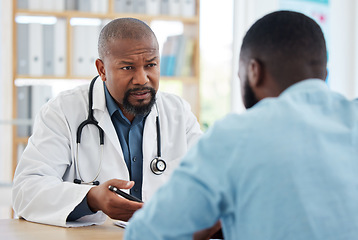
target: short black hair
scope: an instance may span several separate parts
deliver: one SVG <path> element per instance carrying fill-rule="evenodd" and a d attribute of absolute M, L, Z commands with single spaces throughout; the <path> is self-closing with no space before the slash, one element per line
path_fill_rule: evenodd
<path fill-rule="evenodd" d="M 108 43 L 112 40 L 123 39 L 133 39 L 137 40 L 142 39 L 149 38 L 153 37 L 157 42 L 156 36 L 150 27 L 144 22 L 138 19 L 132 18 L 119 18 L 113 20 L 103 27 L 100 33 L 98 43 L 98 53 L 101 60 L 109 51 L 108 47 Z"/>
<path fill-rule="evenodd" d="M 243 40 L 240 57 L 243 60 L 255 59 L 259 62 L 263 64 L 264 67 L 282 87 L 286 87 L 297 81 L 305 80 L 301 78 L 317 78 L 324 79 L 326 75 L 327 54 L 326 45 L 323 33 L 319 25 L 312 19 L 301 13 L 290 11 L 276 11 L 265 16 L 258 20 L 247 32 Z"/>

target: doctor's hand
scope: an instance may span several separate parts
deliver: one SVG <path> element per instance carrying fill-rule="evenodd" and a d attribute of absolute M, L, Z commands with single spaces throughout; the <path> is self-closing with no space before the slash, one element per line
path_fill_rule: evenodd
<path fill-rule="evenodd" d="M 115 193 L 109 190 L 110 185 L 117 187 L 119 189 L 129 189 L 133 187 L 134 183 L 133 181 L 128 181 L 116 179 L 112 179 L 96 187 L 92 187 L 87 194 L 87 202 L 90 209 L 94 212 L 96 212 L 100 210 L 113 219 L 127 221 L 131 218 L 135 211 L 141 208 L 143 204 L 133 201 L 128 200 L 121 197 Z"/>

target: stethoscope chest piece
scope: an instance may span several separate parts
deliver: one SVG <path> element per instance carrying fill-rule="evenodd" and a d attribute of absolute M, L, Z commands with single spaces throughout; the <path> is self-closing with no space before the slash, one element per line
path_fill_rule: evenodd
<path fill-rule="evenodd" d="M 150 167 L 153 173 L 157 175 L 158 175 L 162 174 L 165 170 L 166 168 L 166 164 L 164 160 L 159 157 L 154 158 L 151 162 Z"/>

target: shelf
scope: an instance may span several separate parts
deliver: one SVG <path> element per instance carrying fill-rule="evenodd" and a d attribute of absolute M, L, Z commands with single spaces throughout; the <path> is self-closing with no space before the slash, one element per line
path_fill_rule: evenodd
<path fill-rule="evenodd" d="M 110 19 L 114 19 L 119 17 L 128 17 L 137 18 L 149 22 L 156 20 L 157 21 L 179 21 L 188 24 L 193 23 L 197 23 L 199 20 L 199 16 L 191 17 L 172 16 L 168 15 L 156 15 L 158 16 L 141 14 L 131 13 L 105 13 L 107 14 L 99 13 L 84 12 L 76 11 L 52 12 L 34 11 L 24 10 L 20 10 L 16 12 L 16 16 L 51 16 L 61 18 L 91 18 Z"/>

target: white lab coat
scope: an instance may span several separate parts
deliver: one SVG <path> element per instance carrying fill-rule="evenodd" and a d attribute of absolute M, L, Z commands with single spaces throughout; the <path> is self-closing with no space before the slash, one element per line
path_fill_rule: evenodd
<path fill-rule="evenodd" d="M 74 159 L 76 154 L 76 132 L 79 124 L 88 117 L 88 84 L 63 93 L 45 105 L 35 120 L 33 133 L 16 169 L 13 186 L 13 207 L 17 215 L 30 221 L 60 226 L 80 226 L 103 223 L 107 216 L 101 212 L 81 218 L 75 222 L 66 223 L 66 218 L 83 199 L 92 186 L 72 183 L 75 178 L 79 178 L 75 171 Z M 143 136 L 143 173 L 142 196 L 144 202 L 148 200 L 161 185 L 168 180 L 173 171 L 178 165 L 181 158 L 202 134 L 200 127 L 187 102 L 172 94 L 157 92 L 157 103 L 160 121 L 162 158 L 166 161 L 167 168 L 162 175 L 156 175 L 151 172 L 150 165 L 151 160 L 157 156 L 157 137 L 155 121 L 157 113 L 154 105 L 145 122 Z M 129 180 L 129 173 L 123 155 L 119 140 L 107 109 L 105 100 L 103 82 L 99 79 L 95 82 L 93 96 L 93 114 L 99 125 L 104 131 L 104 146 L 102 168 L 98 180 L 102 183 L 113 178 Z M 83 128 L 78 158 L 82 178 L 86 181 L 91 181 L 97 173 L 101 155 L 98 130 L 95 126 L 90 125 Z"/>

